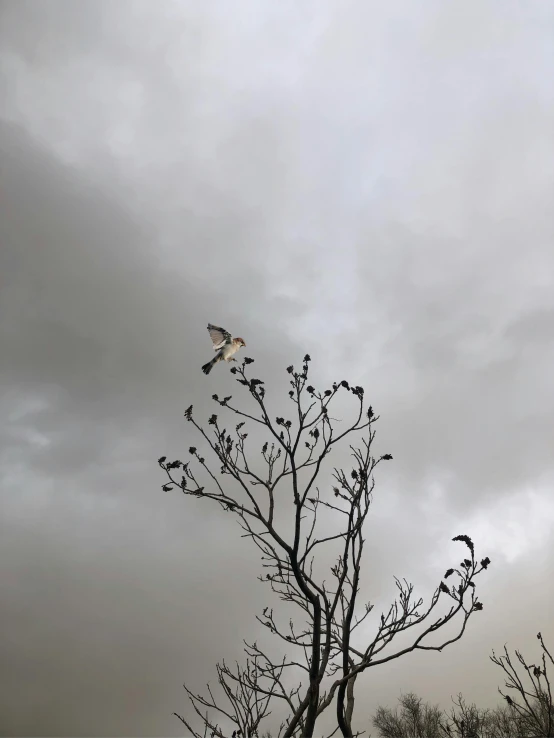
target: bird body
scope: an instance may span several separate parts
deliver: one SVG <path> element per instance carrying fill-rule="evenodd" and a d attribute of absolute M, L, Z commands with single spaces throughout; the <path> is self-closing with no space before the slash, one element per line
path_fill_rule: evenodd
<path fill-rule="evenodd" d="M 234 356 L 242 346 L 247 346 L 242 338 L 238 337 L 233 338 L 229 332 L 222 328 L 209 323 L 207 327 L 211 337 L 214 349 L 218 352 L 213 359 L 202 366 L 202 370 L 206 375 L 209 374 L 214 365 L 220 361 L 236 361 Z"/>

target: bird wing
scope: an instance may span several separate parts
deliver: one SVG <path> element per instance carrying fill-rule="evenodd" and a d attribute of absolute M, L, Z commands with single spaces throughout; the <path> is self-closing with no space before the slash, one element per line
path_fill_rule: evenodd
<path fill-rule="evenodd" d="M 232 343 L 232 337 L 230 333 L 224 329 L 220 327 L 214 326 L 213 324 L 209 323 L 207 328 L 213 343 L 214 350 L 217 350 L 221 348 L 226 344 Z"/>

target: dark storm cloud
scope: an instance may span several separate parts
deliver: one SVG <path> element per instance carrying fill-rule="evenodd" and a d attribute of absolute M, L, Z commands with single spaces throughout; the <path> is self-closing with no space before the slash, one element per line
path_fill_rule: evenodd
<path fill-rule="evenodd" d="M 467 531 L 496 564 L 481 585 L 485 611 L 473 621 L 463 646 L 431 659 L 415 658 L 367 676 L 368 710 L 412 688 L 434 702 L 460 690 L 495 700 L 496 676 L 484 667 L 487 652 L 507 640 L 525 649 L 552 607 L 552 590 L 542 585 L 552 561 L 552 350 L 553 124 L 551 12 L 540 3 L 471 4 L 462 10 L 429 0 L 422 9 L 406 2 L 395 16 L 376 3 L 238 4 L 215 3 L 208 8 L 177 2 L 18 2 L 2 4 L 0 30 L 1 162 L 0 175 L 0 284 L 2 509 L 0 570 L 8 595 L 2 597 L 2 732 L 14 735 L 144 735 L 180 733 L 169 713 L 183 706 L 182 680 L 200 689 L 219 658 L 239 656 L 241 639 L 254 633 L 254 607 L 265 599 L 254 583 L 259 562 L 227 517 L 196 502 L 162 494 L 156 457 L 182 456 L 191 438 L 182 411 L 193 400 L 199 416 L 211 411 L 210 393 L 237 389 L 226 371 L 205 378 L 198 369 L 211 353 L 205 322 L 220 322 L 245 337 L 258 374 L 278 391 L 287 389 L 283 367 L 310 351 L 317 380 L 347 379 L 364 385 L 381 415 L 378 447 L 396 458 L 379 476 L 368 543 L 367 596 L 380 603 L 394 595 L 393 574 L 409 577 L 426 592 L 458 553 L 451 535 Z"/>
<path fill-rule="evenodd" d="M 167 716 L 182 698 L 175 689 L 187 672 L 208 678 L 221 650 L 191 632 L 216 630 L 233 644 L 237 626 L 232 616 L 236 602 L 242 607 L 257 594 L 235 570 L 254 573 L 251 556 L 244 560 L 245 546 L 236 548 L 236 529 L 225 527 L 215 511 L 203 511 L 156 492 L 163 480 L 154 462 L 162 452 L 183 453 L 184 429 L 183 410 L 205 380 L 198 368 L 210 351 L 204 325 L 213 308 L 214 294 L 163 269 L 149 251 L 147 224 L 142 229 L 117 202 L 104 196 L 77 172 L 57 164 L 24 134 L 3 125 L 2 273 L 11 275 L 2 290 L 3 402 L 3 543 L 10 596 L 3 599 L 6 668 L 20 674 L 21 664 L 33 664 L 33 678 L 22 692 L 19 678 L 4 693 L 7 732 L 55 734 L 79 731 L 152 734 L 159 730 L 159 713 L 153 723 L 142 714 L 129 724 L 125 700 L 136 700 L 137 690 L 149 693 L 144 708 L 173 692 L 173 704 L 162 707 L 164 732 L 175 728 Z M 43 684 L 52 668 L 58 677 L 46 691 Z M 148 621 L 157 623 L 157 634 L 143 634 Z M 187 354 L 187 335 L 199 337 Z M 160 640 L 166 643 L 154 659 L 151 654 Z M 88 707 L 78 695 L 92 694 Z M 228 568 L 219 564 L 222 554 L 229 563 Z M 174 669 L 170 687 L 165 675 Z M 235 554 L 222 553 L 231 544 Z M 246 621 L 253 627 L 250 607 Z"/>

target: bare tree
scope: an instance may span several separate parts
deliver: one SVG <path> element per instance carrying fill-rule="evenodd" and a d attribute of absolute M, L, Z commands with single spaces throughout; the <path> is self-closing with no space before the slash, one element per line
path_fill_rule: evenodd
<path fill-rule="evenodd" d="M 260 682 L 260 674 L 263 667 L 257 655 L 252 659 L 248 658 L 244 668 L 237 663 L 234 669 L 229 668 L 225 662 L 216 665 L 217 680 L 226 699 L 226 707 L 216 701 L 208 684 L 208 698 L 194 693 L 184 685 L 195 712 L 200 717 L 203 727 L 202 735 L 224 736 L 218 724 L 211 716 L 215 714 L 237 726 L 233 736 L 256 736 L 261 722 L 270 714 L 269 705 L 282 673 L 283 666 L 277 666 L 275 670 L 277 679 L 273 679 L 269 689 L 265 689 L 264 685 Z M 199 735 L 184 717 L 174 713 L 193 735 Z"/>
<path fill-rule="evenodd" d="M 517 735 L 526 738 L 544 738 L 554 736 L 554 709 L 552 694 L 551 678 L 548 673 L 548 667 L 554 665 L 554 659 L 545 644 L 541 632 L 536 636 L 540 643 L 542 653 L 539 664 L 529 664 L 519 650 L 515 650 L 516 661 L 515 663 L 504 645 L 504 656 L 498 656 L 493 652 L 491 660 L 505 672 L 505 688 L 512 691 L 513 697 L 499 688 L 499 692 L 506 701 L 515 723 L 520 731 Z M 517 669 L 524 673 L 521 676 Z"/>
<path fill-rule="evenodd" d="M 537 636 L 540 642 L 542 652 L 539 664 L 528 664 L 520 652 L 516 650 L 516 664 L 504 646 L 504 655 L 499 657 L 493 652 L 491 660 L 502 668 L 506 676 L 505 687 L 515 693 L 513 697 L 499 689 L 500 693 L 507 703 L 494 709 L 483 709 L 466 702 L 461 693 L 453 701 L 454 705 L 450 712 L 441 712 L 437 706 L 430 705 L 413 693 L 399 697 L 400 708 L 379 707 L 373 719 L 373 724 L 379 731 L 379 738 L 551 738 L 554 734 L 554 710 L 548 666 L 554 663 L 540 632 Z M 524 677 L 520 676 L 518 669 L 524 673 Z"/>
<path fill-rule="evenodd" d="M 475 703 L 468 704 L 461 693 L 452 700 L 454 705 L 449 713 L 445 713 L 440 725 L 441 733 L 441 738 L 513 738 L 511 731 L 513 727 L 505 710 L 501 707 L 496 710 L 478 708 Z"/>
<path fill-rule="evenodd" d="M 379 731 L 379 738 L 520 738 L 520 734 L 516 733 L 512 717 L 506 708 L 502 707 L 492 710 L 479 708 L 474 703 L 468 704 L 460 693 L 453 701 L 451 712 L 442 711 L 438 706 L 425 703 L 417 695 L 410 693 L 399 698 L 400 708 L 379 707 L 373 719 L 373 724 Z"/>
<path fill-rule="evenodd" d="M 379 706 L 373 719 L 373 726 L 378 729 L 380 738 L 444 738 L 441 729 L 442 710 L 438 707 L 423 702 L 422 698 L 413 693 L 409 693 L 399 698 L 399 705 L 395 709 Z"/>
<path fill-rule="evenodd" d="M 475 594 L 475 578 L 491 563 L 488 558 L 476 561 L 473 542 L 467 535 L 455 536 L 469 551 L 459 566 L 446 570 L 445 578 L 456 577 L 451 588 L 441 581 L 426 604 L 415 596 L 412 584 L 396 578 L 397 599 L 378 621 L 370 639 L 359 629 L 374 608 L 370 602 L 359 604 L 364 543 L 363 529 L 371 506 L 375 468 L 392 455 L 373 456 L 376 417 L 365 401 L 363 388 L 341 381 L 320 392 L 308 383 L 310 357 L 305 355 L 300 372 L 288 366 L 292 420 L 280 415 L 271 419 L 263 380 L 247 377 L 250 357 L 230 370 L 249 396 L 249 407 L 242 409 L 232 403 L 232 397 L 212 397 L 225 413 L 239 421 L 231 432 L 215 413 L 209 418 L 207 430 L 196 420 L 190 405 L 184 416 L 193 425 L 205 450 L 190 446 L 191 462 L 158 460 L 167 475 L 164 491 L 174 490 L 215 503 L 236 517 L 244 533 L 259 549 L 266 576 L 260 577 L 282 601 L 294 606 L 302 621 L 290 619 L 287 628 L 269 606 L 257 619 L 294 655 L 276 659 L 256 643 L 245 643 L 246 666 L 233 672 L 219 664 L 217 677 L 225 699 L 221 704 L 208 689 L 208 698 L 186 690 L 204 729 L 197 731 L 179 715 L 192 734 L 199 737 L 208 729 L 213 736 L 224 737 L 224 728 L 217 723 L 217 713 L 236 726 L 236 735 L 256 735 L 272 709 L 279 706 L 284 717 L 278 735 L 312 737 L 317 718 L 334 704 L 337 726 L 343 736 L 354 736 L 352 725 L 356 678 L 365 670 L 418 650 L 438 651 L 460 639 L 473 612 L 483 609 Z M 332 404 L 340 394 L 350 394 L 354 400 L 354 414 L 347 426 L 331 417 Z M 350 450 L 351 468 L 329 467 L 329 482 L 319 482 L 330 456 L 340 447 Z M 256 440 L 248 440 L 247 426 L 257 429 Z M 394 640 L 403 633 L 404 646 L 395 646 Z M 326 560 L 335 560 L 329 571 Z M 207 462 L 204 453 L 216 463 Z"/>

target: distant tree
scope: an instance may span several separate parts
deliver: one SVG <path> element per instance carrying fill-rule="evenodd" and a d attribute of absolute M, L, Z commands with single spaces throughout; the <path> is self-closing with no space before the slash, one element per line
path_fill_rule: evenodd
<path fill-rule="evenodd" d="M 504 731 L 507 726 L 512 727 L 511 722 L 500 719 L 506 717 L 502 708 L 497 711 L 478 708 L 475 704 L 468 704 L 460 693 L 453 701 L 454 705 L 450 712 L 442 711 L 438 706 L 424 703 L 423 699 L 412 693 L 399 697 L 399 706 L 394 709 L 383 707 L 378 708 L 373 719 L 373 725 L 379 730 L 379 738 L 512 738 L 512 734 L 507 732 L 497 732 L 500 725 Z"/>
<path fill-rule="evenodd" d="M 378 729 L 380 738 L 444 738 L 441 729 L 442 710 L 438 707 L 423 702 L 422 698 L 413 693 L 409 693 L 399 697 L 399 705 L 394 709 L 379 706 L 373 720 L 373 726 Z"/>
<path fill-rule="evenodd" d="M 478 708 L 474 703 L 468 704 L 460 693 L 453 701 L 454 705 L 449 713 L 445 712 L 441 724 L 441 738 L 511 738 L 510 730 L 513 730 L 513 724 L 510 716 L 505 709 L 501 707 L 494 710 Z"/>
<path fill-rule="evenodd" d="M 399 697 L 399 706 L 394 709 L 380 706 L 374 715 L 373 726 L 378 729 L 380 738 L 552 738 L 554 734 L 554 709 L 552 699 L 551 678 L 548 673 L 548 667 L 554 664 L 540 632 L 537 636 L 540 642 L 542 652 L 539 664 L 528 664 L 520 652 L 515 650 L 516 664 L 505 647 L 503 656 L 497 657 L 494 651 L 490 659 L 502 669 L 506 675 L 505 689 L 511 690 L 513 697 L 499 689 L 500 693 L 507 703 L 494 709 L 483 709 L 466 702 L 461 694 L 458 695 L 450 712 L 442 712 L 438 706 L 431 705 L 412 693 Z M 518 673 L 518 669 L 524 673 L 524 677 Z"/>
<path fill-rule="evenodd" d="M 406 580 L 396 579 L 397 599 L 380 618 L 370 639 L 359 628 L 373 610 L 372 603 L 359 603 L 364 546 L 364 529 L 372 498 L 375 468 L 392 455 L 372 455 L 377 417 L 365 401 L 364 388 L 341 381 L 320 392 L 308 382 L 310 356 L 305 355 L 300 372 L 289 366 L 291 418 L 286 418 L 285 405 L 274 420 L 268 408 L 264 381 L 247 376 L 250 357 L 230 370 L 249 396 L 250 407 L 238 408 L 229 397 L 212 396 L 215 403 L 235 421 L 233 430 L 214 413 L 209 419 L 207 430 L 195 419 L 191 405 L 184 414 L 198 434 L 201 448 L 189 447 L 190 462 L 158 460 L 168 479 L 162 489 L 213 502 L 236 517 L 244 533 L 259 549 L 265 576 L 260 577 L 278 598 L 293 607 L 300 618 L 290 618 L 287 628 L 269 605 L 257 619 L 287 650 L 278 658 L 256 643 L 245 642 L 246 664 L 232 669 L 223 662 L 216 667 L 221 696 L 216 697 L 209 686 L 204 697 L 184 686 L 202 728 L 194 728 L 191 720 L 175 713 L 193 736 L 209 735 L 220 738 L 229 733 L 225 725 L 235 727 L 234 737 L 258 735 L 269 727 L 268 716 L 277 709 L 283 716 L 278 735 L 311 737 L 321 713 L 333 706 L 341 735 L 352 737 L 356 679 L 366 670 L 418 650 L 439 651 L 461 638 L 471 615 L 483 607 L 475 595 L 475 578 L 491 563 L 488 558 L 477 561 L 472 540 L 464 534 L 452 539 L 466 545 L 467 557 L 456 567 L 447 569 L 443 579 L 454 578 L 451 587 L 441 580 L 426 606 Z M 345 425 L 330 416 L 337 396 L 351 395 L 355 406 L 352 419 Z M 350 452 L 350 468 L 327 467 L 328 459 L 341 447 Z M 456 628 L 440 638 L 447 623 Z M 249 425 L 257 431 L 253 439 L 246 431 Z M 398 635 L 404 634 L 403 645 L 395 646 Z"/>

